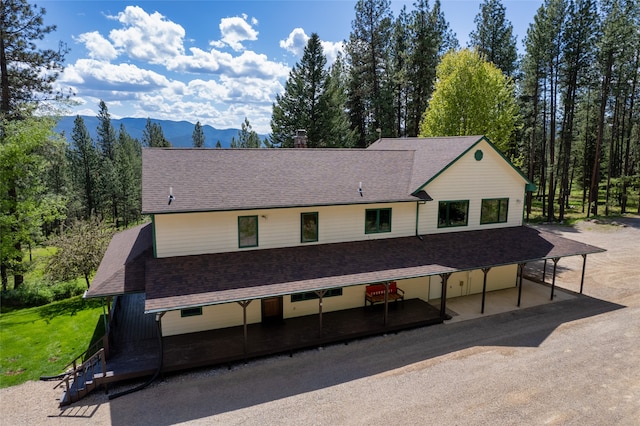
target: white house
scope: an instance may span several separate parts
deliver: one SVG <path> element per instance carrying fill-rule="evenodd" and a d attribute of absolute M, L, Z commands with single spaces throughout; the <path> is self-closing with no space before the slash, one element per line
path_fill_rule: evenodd
<path fill-rule="evenodd" d="M 532 260 L 553 259 L 596 252 L 601 250 L 522 225 L 526 191 L 535 187 L 483 136 L 407 139 L 380 139 L 366 149 L 144 149 L 143 154 L 143 213 L 151 215 L 151 223 L 117 234 L 110 246 L 88 292 L 87 297 L 113 296 L 133 292 L 145 292 L 145 314 L 156 314 L 164 337 L 238 326 L 248 325 L 315 315 L 321 317 L 328 313 L 366 307 L 367 288 L 382 283 L 383 295 L 377 299 L 384 308 L 383 330 L 388 318 L 390 302 L 403 292 L 403 301 L 439 302 L 438 321 L 445 320 L 447 298 L 517 286 L 520 268 Z"/>

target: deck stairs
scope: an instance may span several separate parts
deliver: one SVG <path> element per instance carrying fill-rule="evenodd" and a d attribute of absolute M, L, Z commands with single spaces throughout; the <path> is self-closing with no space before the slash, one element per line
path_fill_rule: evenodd
<path fill-rule="evenodd" d="M 103 386 L 107 386 L 109 379 L 113 377 L 113 372 L 107 370 L 104 347 L 99 350 L 80 365 L 78 365 L 74 362 L 71 369 L 59 377 L 60 381 L 54 388 L 63 388 L 63 393 L 59 403 L 61 406 L 67 406 L 81 399 L 95 389 Z"/>

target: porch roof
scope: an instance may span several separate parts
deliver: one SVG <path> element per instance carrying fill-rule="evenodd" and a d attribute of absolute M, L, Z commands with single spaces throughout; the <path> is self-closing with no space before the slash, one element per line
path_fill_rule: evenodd
<path fill-rule="evenodd" d="M 454 232 L 410 237 L 370 240 L 331 244 L 308 245 L 286 248 L 152 259 L 147 259 L 145 269 L 146 313 L 159 312 L 197 306 L 216 304 L 318 290 L 432 275 L 570 256 L 602 252 L 604 249 L 561 237 L 553 233 L 525 226 L 473 231 Z"/>

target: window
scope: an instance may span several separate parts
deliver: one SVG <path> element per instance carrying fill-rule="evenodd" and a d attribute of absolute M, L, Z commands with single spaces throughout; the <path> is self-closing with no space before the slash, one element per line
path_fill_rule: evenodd
<path fill-rule="evenodd" d="M 391 232 L 391 211 L 390 207 L 385 209 L 367 209 L 365 216 L 365 234 L 373 233 Z"/>
<path fill-rule="evenodd" d="M 469 200 L 464 200 L 462 201 L 443 201 L 439 202 L 439 207 L 438 228 L 447 227 L 466 226 L 468 222 L 468 212 Z"/>
<path fill-rule="evenodd" d="M 301 213 L 301 243 L 312 242 L 318 242 L 318 212 L 313 212 L 311 213 Z"/>
<path fill-rule="evenodd" d="M 195 307 L 193 308 L 181 309 L 181 317 L 189 317 L 202 315 L 202 307 Z"/>
<path fill-rule="evenodd" d="M 312 291 L 313 292 L 307 292 L 295 294 L 291 294 L 291 302 L 297 302 L 307 300 L 311 300 L 319 298 L 316 292 Z M 342 293 L 342 288 L 333 288 L 327 290 L 323 297 L 323 298 L 330 297 L 342 296 L 343 292 Z"/>
<path fill-rule="evenodd" d="M 238 224 L 239 246 L 240 248 L 249 247 L 254 247 L 258 246 L 258 216 L 238 216 Z"/>
<path fill-rule="evenodd" d="M 508 212 L 508 198 L 503 198 L 499 199 L 483 199 L 481 206 L 481 215 L 480 224 L 501 223 L 507 222 Z"/>

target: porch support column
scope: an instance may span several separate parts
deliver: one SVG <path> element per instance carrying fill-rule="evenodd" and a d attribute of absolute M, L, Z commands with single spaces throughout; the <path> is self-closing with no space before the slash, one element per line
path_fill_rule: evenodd
<path fill-rule="evenodd" d="M 518 263 L 519 277 L 519 284 L 518 297 L 517 306 L 520 307 L 521 301 L 521 297 L 523 281 L 523 277 L 524 269 L 526 265 L 526 263 L 520 263 L 519 265 Z"/>
<path fill-rule="evenodd" d="M 485 303 L 486 289 L 487 279 L 487 275 L 491 268 L 487 267 L 488 268 L 483 268 L 481 269 L 484 275 L 483 280 L 482 302 L 481 309 L 481 313 L 483 314 L 484 313 Z"/>
<path fill-rule="evenodd" d="M 444 320 L 446 315 L 446 296 L 447 282 L 449 278 L 451 275 L 451 273 L 441 273 L 443 274 L 439 274 L 441 278 L 442 282 L 441 299 L 440 318 Z"/>
<path fill-rule="evenodd" d="M 582 254 L 583 260 L 582 270 L 580 286 L 580 294 L 584 293 L 583 292 L 584 277 L 585 275 L 586 262 L 587 254 Z"/>
<path fill-rule="evenodd" d="M 389 286 L 389 282 L 384 282 L 385 291 L 384 292 L 384 324 L 386 327 L 388 320 L 388 298 Z"/>
<path fill-rule="evenodd" d="M 251 303 L 251 300 L 243 300 L 245 301 L 240 301 L 236 302 L 243 308 L 243 349 L 245 354 L 247 353 L 248 339 L 248 334 L 247 317 L 246 310 L 247 306 Z"/>
<path fill-rule="evenodd" d="M 556 274 L 557 264 L 560 259 L 561 258 L 553 258 L 554 265 L 553 266 L 553 275 L 552 280 L 551 293 L 550 300 L 553 300 L 555 287 Z"/>
<path fill-rule="evenodd" d="M 546 277 L 546 273 L 547 259 L 544 259 L 544 262 L 542 276 L 542 281 L 544 284 Z"/>
<path fill-rule="evenodd" d="M 315 292 L 318 297 L 319 309 L 319 334 L 322 334 L 323 328 L 323 298 L 327 291 L 328 290 L 317 290 Z"/>

